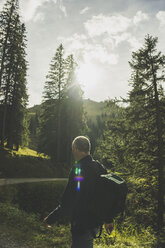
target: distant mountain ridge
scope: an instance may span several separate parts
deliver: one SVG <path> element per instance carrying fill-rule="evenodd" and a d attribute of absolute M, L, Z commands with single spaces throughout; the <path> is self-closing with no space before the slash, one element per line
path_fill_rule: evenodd
<path fill-rule="evenodd" d="M 95 121 L 97 115 L 98 116 L 99 116 L 106 112 L 105 110 L 106 104 L 106 103 L 102 101 L 100 102 L 94 101 L 89 99 L 85 99 L 83 100 L 84 104 L 84 109 L 87 116 L 89 118 Z M 39 105 L 35 105 L 32 107 L 28 108 L 29 114 L 32 115 L 36 113 L 38 113 L 39 115 L 41 108 L 41 104 Z"/>

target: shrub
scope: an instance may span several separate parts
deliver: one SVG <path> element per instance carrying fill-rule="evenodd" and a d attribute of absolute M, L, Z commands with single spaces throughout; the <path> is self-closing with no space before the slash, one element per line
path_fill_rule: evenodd
<path fill-rule="evenodd" d="M 17 185 L 17 196 L 14 202 L 15 203 L 22 209 L 28 212 L 32 212 L 38 214 L 42 217 L 43 217 L 51 211 L 60 203 L 61 197 L 65 188 L 66 184 L 66 181 L 59 181 L 55 182 L 47 182 L 37 183 L 25 184 Z"/>

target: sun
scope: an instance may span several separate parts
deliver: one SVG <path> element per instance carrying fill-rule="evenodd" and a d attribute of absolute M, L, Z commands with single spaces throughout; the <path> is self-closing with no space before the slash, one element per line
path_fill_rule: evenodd
<path fill-rule="evenodd" d="M 91 97 L 89 96 L 93 95 L 94 89 L 96 89 L 96 85 L 99 83 L 100 75 L 99 70 L 97 65 L 91 62 L 88 62 L 84 63 L 80 63 L 78 69 L 77 67 L 76 73 L 78 81 L 83 88 L 84 93 L 86 97 Z"/>

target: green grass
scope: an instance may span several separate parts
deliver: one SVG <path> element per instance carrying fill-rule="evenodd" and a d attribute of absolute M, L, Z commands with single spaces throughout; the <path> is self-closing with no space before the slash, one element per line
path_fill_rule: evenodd
<path fill-rule="evenodd" d="M 7 149 L 3 150 L 0 150 L 0 177 L 11 178 L 17 178 L 40 177 L 38 178 L 45 177 L 55 177 L 55 171 L 50 159 L 42 154 L 38 155 L 36 151 L 26 148 L 20 148 L 18 152 L 16 151 L 11 150 Z"/>
<path fill-rule="evenodd" d="M 0 215 L 2 216 L 1 221 L 0 230 L 8 234 L 13 238 L 19 241 L 25 243 L 31 247 L 36 248 L 49 248 L 47 247 L 70 248 L 69 243 L 71 243 L 70 227 L 69 225 L 63 226 L 65 225 L 57 225 L 52 228 L 48 230 L 45 228 L 43 224 L 41 219 L 36 215 L 32 214 L 28 214 L 24 211 L 18 209 L 17 206 L 12 205 L 5 203 L 0 203 Z"/>
<path fill-rule="evenodd" d="M 26 147 L 20 147 L 18 151 L 12 150 L 10 150 L 6 148 L 6 151 L 10 152 L 12 155 L 13 156 L 17 155 L 18 156 L 26 156 L 37 157 L 41 158 L 50 159 L 50 157 L 42 153 L 37 153 L 37 151 L 31 149 Z"/>
<path fill-rule="evenodd" d="M 32 214 L 28 214 L 24 211 L 20 210 L 15 206 L 5 203 L 0 203 L 0 208 L 1 224 L 0 229 L 8 234 L 13 238 L 19 241 L 25 243 L 31 247 L 36 248 L 52 248 L 56 247 L 61 248 L 70 248 L 71 242 L 70 224 L 63 225 L 65 224 L 58 224 L 54 225 L 51 229 L 46 229 L 43 224 L 41 219 L 36 215 Z M 124 248 L 128 247 L 141 248 L 145 248 L 162 247 L 160 246 L 154 246 L 156 239 L 154 234 L 150 228 L 147 229 L 141 228 L 140 232 L 137 232 L 135 226 L 131 225 L 120 227 L 120 232 L 118 229 L 116 224 L 115 229 L 110 236 L 106 234 L 104 229 L 100 239 L 96 239 L 94 242 L 94 248 L 106 248 L 110 247 L 117 248 Z"/>

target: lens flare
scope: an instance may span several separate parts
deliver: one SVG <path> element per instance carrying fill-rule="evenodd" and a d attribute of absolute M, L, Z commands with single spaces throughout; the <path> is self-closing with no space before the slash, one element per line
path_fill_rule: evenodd
<path fill-rule="evenodd" d="M 76 166 L 75 170 L 75 174 L 74 181 L 77 181 L 77 191 L 80 191 L 80 182 L 84 180 L 84 178 L 81 174 L 82 172 L 80 166 L 79 167 L 77 161 L 75 161 L 75 166 Z"/>

